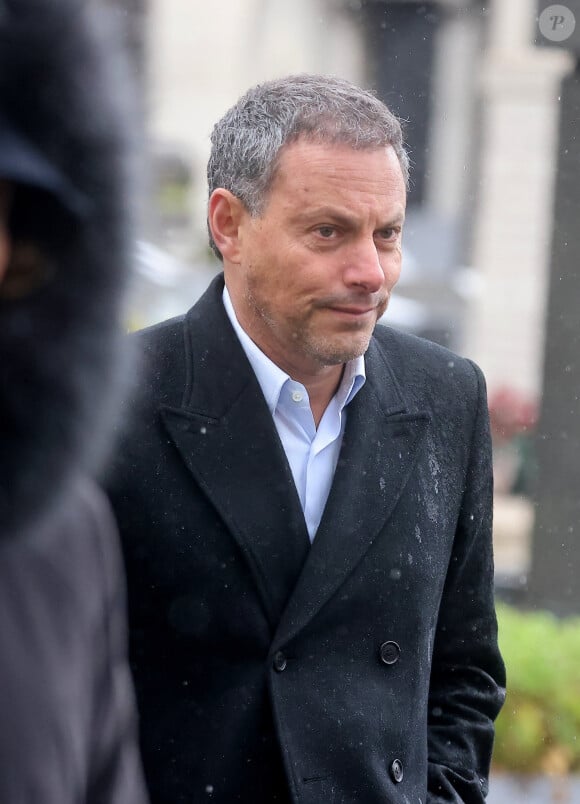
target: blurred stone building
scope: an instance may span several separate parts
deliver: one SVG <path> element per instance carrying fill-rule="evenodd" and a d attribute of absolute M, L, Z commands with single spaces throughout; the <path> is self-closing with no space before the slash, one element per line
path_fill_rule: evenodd
<path fill-rule="evenodd" d="M 157 239 L 168 239 L 184 258 L 203 253 L 205 246 L 205 170 L 212 124 L 250 84 L 292 72 L 312 71 L 336 74 L 374 88 L 407 122 L 407 136 L 414 168 L 406 236 L 406 259 L 399 292 L 429 309 L 428 334 L 477 359 L 486 372 L 490 389 L 507 384 L 535 396 L 539 393 L 547 265 L 560 79 L 569 66 L 565 53 L 533 47 L 536 17 L 534 0 L 498 0 L 486 5 L 468 0 L 443 0 L 425 3 L 406 0 L 226 0 L 212 4 L 179 0 L 149 0 L 146 30 L 148 109 L 152 142 L 171 175 L 188 173 L 188 193 L 177 187 L 161 189 L 157 197 L 174 202 Z"/>
<path fill-rule="evenodd" d="M 479 84 L 481 102 L 479 175 L 477 189 L 477 207 L 472 234 L 472 263 L 482 280 L 482 292 L 474 302 L 466 335 L 466 349 L 484 367 L 490 388 L 506 384 L 537 397 L 540 393 L 553 206 L 554 179 L 557 153 L 561 77 L 573 67 L 569 56 L 560 50 L 534 47 L 536 30 L 536 3 L 532 0 L 512 0 L 508 3 L 496 1 L 492 7 Z"/>

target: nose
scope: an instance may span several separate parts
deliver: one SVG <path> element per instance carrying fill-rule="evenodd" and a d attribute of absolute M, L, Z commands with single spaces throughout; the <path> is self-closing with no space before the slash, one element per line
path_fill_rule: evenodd
<path fill-rule="evenodd" d="M 362 289 L 369 293 L 375 293 L 381 289 L 385 282 L 385 272 L 373 238 L 355 243 L 348 254 L 343 273 L 345 285 Z"/>

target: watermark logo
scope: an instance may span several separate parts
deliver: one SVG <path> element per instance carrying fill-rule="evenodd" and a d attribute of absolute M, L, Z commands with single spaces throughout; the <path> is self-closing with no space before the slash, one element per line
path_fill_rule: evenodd
<path fill-rule="evenodd" d="M 543 37 L 553 42 L 562 42 L 568 39 L 574 32 L 576 25 L 576 21 L 575 16 L 571 9 L 564 5 L 555 4 L 547 7 L 541 14 L 538 21 L 539 29 Z"/>

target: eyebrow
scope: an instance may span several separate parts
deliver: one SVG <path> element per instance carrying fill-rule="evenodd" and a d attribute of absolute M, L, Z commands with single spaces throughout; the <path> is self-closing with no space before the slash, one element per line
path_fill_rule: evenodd
<path fill-rule="evenodd" d="M 294 220 L 300 222 L 317 218 L 326 218 L 344 226 L 356 226 L 357 219 L 345 212 L 329 207 L 325 206 L 306 210 L 299 213 L 295 216 Z M 384 229 L 403 224 L 405 219 L 405 213 L 398 213 L 377 228 Z"/>

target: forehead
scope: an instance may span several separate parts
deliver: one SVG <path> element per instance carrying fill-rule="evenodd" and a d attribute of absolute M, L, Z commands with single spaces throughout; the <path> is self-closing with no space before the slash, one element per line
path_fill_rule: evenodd
<path fill-rule="evenodd" d="M 320 203 L 342 203 L 355 207 L 359 204 L 377 206 L 405 206 L 406 192 L 405 182 L 397 155 L 391 146 L 365 149 L 355 149 L 347 145 L 311 142 L 306 140 L 299 140 L 284 148 L 280 153 L 276 172 L 269 195 L 269 203 L 302 207 Z"/>

